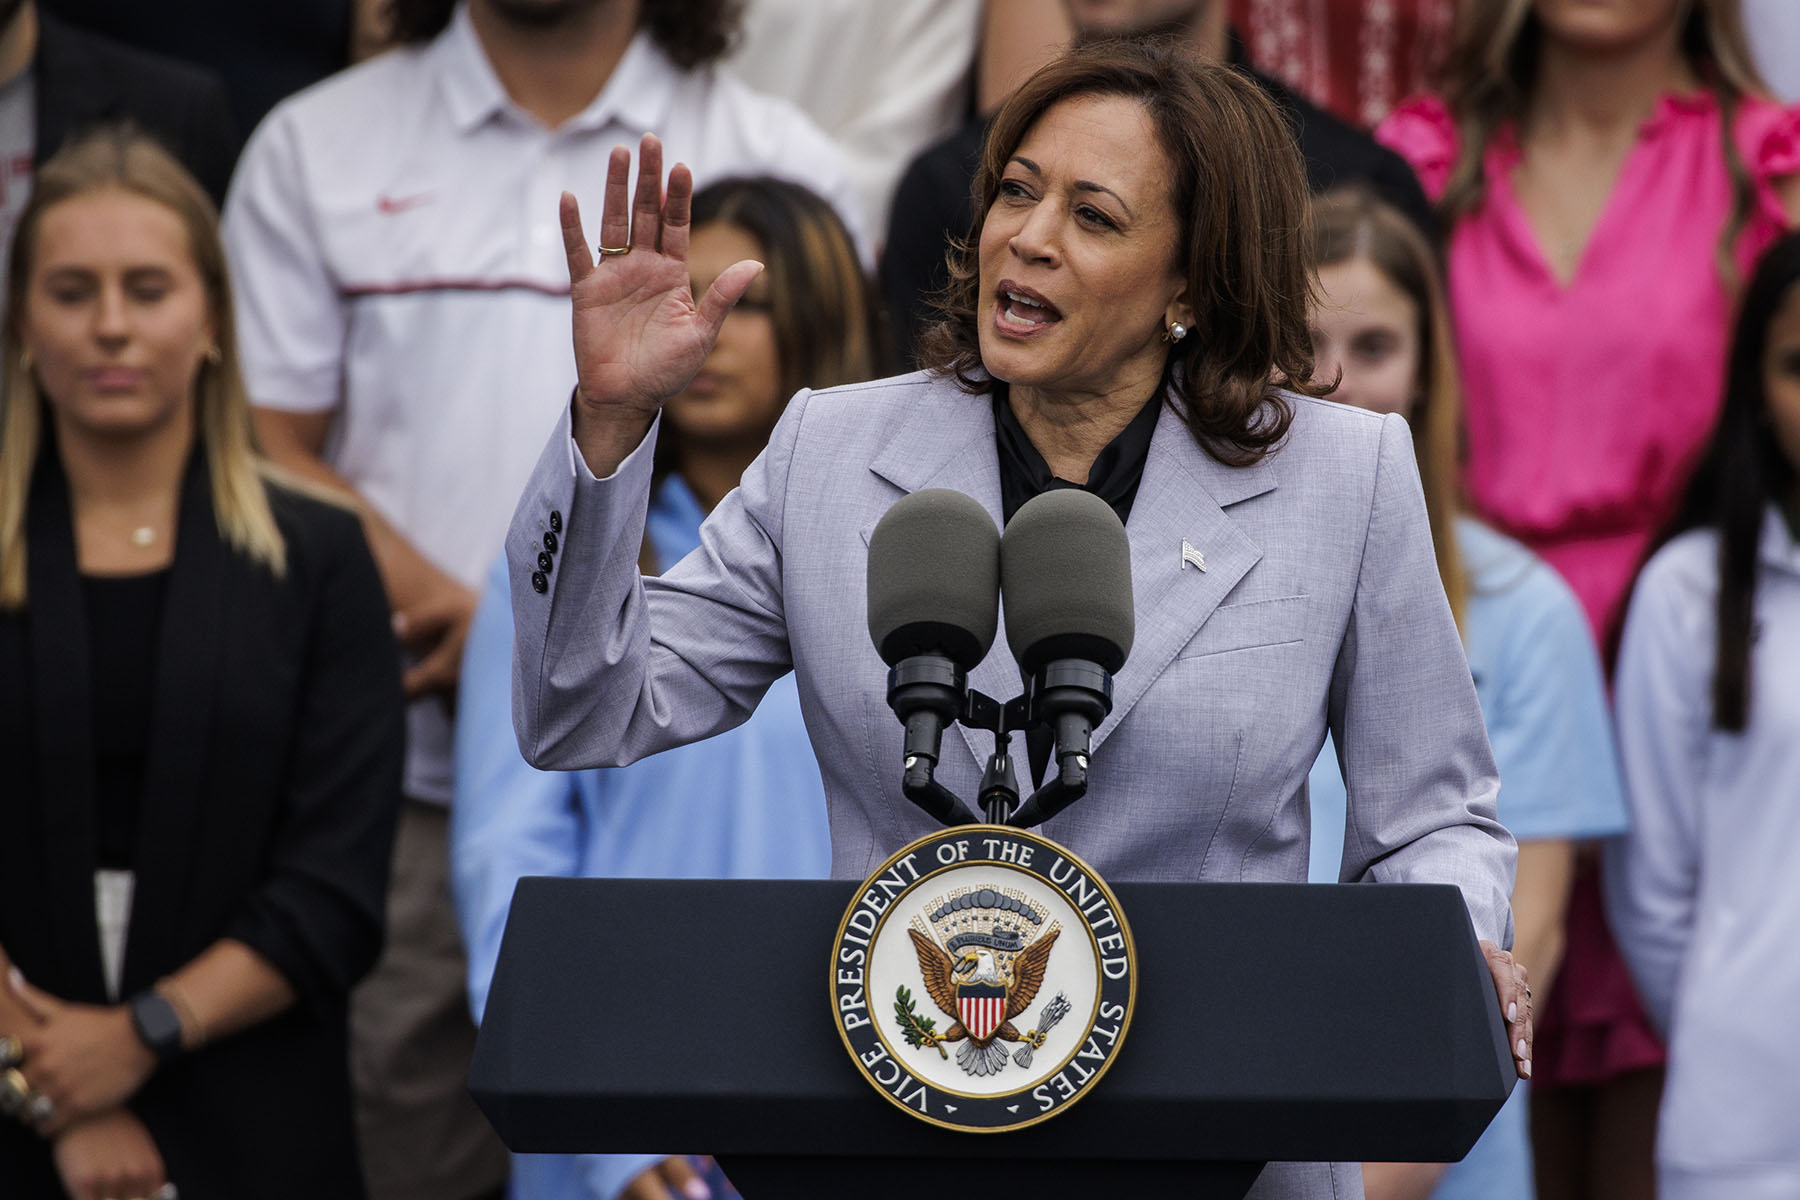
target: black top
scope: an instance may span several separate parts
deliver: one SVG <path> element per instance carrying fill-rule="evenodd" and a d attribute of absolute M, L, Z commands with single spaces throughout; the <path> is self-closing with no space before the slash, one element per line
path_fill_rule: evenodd
<path fill-rule="evenodd" d="M 922 152 L 907 168 L 895 192 L 880 278 L 900 369 L 913 367 L 915 337 L 936 315 L 930 300 L 950 283 L 944 258 L 951 239 L 972 236 L 975 218 L 971 189 L 992 118 L 976 120 Z M 1316 195 L 1340 183 L 1361 181 L 1436 239 L 1431 207 L 1408 164 L 1398 155 L 1280 81 L 1249 68 L 1234 37 L 1230 63 L 1248 75 L 1282 108 L 1292 127 L 1307 168 L 1309 186 Z"/>
<path fill-rule="evenodd" d="M 97 832 L 97 866 L 125 871 L 133 867 L 150 737 L 158 642 L 170 568 L 129 576 L 81 576 L 89 639 Z"/>
<path fill-rule="evenodd" d="M 993 399 L 1004 519 L 1008 522 L 1025 502 L 1047 491 L 1077 488 L 1097 495 L 1111 506 L 1122 524 L 1127 522 L 1141 479 L 1161 407 L 1161 389 L 1146 403 L 1132 420 L 1097 456 L 1085 484 L 1056 477 L 1013 413 L 1004 384 L 995 388 Z"/>

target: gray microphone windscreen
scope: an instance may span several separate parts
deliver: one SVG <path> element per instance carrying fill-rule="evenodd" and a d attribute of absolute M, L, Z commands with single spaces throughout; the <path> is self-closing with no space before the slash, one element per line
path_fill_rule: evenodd
<path fill-rule="evenodd" d="M 929 489 L 903 496 L 882 518 L 871 535 L 867 573 L 868 630 L 882 658 L 890 665 L 914 654 L 943 653 L 967 671 L 984 659 L 996 635 L 1000 568 L 1000 535 L 991 516 L 975 499 L 953 490 Z"/>
<path fill-rule="evenodd" d="M 1007 525 L 1002 540 L 1002 584 L 1008 640 L 1014 656 L 1029 673 L 1058 658 L 1077 658 L 1095 662 L 1110 673 L 1119 671 L 1130 651 L 1135 630 L 1129 539 L 1113 508 L 1095 495 L 1078 489 L 1061 489 L 1040 494 L 1021 506 Z"/>

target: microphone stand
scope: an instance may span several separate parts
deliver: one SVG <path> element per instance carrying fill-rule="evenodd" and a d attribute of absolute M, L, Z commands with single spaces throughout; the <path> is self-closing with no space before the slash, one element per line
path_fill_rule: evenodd
<path fill-rule="evenodd" d="M 1003 704 L 979 691 L 964 688 L 964 674 L 946 662 L 909 661 L 889 672 L 890 704 L 902 693 L 909 693 L 918 707 L 906 723 L 904 794 L 927 814 L 948 827 L 980 821 L 959 797 L 934 779 L 936 756 L 928 747 L 926 711 L 951 716 L 951 705 L 961 698 L 953 719 L 967 727 L 991 732 L 996 740 L 979 785 L 978 805 L 987 823 L 1028 829 L 1050 819 L 1084 796 L 1088 785 L 1087 739 L 1111 709 L 1111 676 L 1092 664 L 1076 660 L 1057 660 L 1034 675 L 1029 691 Z M 1010 734 L 1053 722 L 1058 728 L 1058 744 L 1078 747 L 1058 756 L 1058 772 L 1021 804 L 1017 770 L 1010 752 Z M 1044 711 L 1051 704 L 1059 710 L 1053 718 Z"/>

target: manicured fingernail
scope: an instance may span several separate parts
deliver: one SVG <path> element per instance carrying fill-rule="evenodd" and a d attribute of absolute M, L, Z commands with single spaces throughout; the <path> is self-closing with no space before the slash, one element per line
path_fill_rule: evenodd
<path fill-rule="evenodd" d="M 1509 1004 L 1507 1011 L 1507 1020 L 1509 1024 L 1517 1021 L 1517 1004 L 1514 1002 Z"/>
<path fill-rule="evenodd" d="M 1521 1060 L 1528 1060 L 1528 1056 L 1530 1052 L 1528 1044 L 1524 1039 L 1520 1039 L 1517 1043 L 1517 1053 Z"/>
<path fill-rule="evenodd" d="M 1519 1071 L 1522 1077 L 1529 1079 L 1532 1074 L 1532 1068 L 1530 1060 L 1525 1060 L 1520 1063 Z"/>

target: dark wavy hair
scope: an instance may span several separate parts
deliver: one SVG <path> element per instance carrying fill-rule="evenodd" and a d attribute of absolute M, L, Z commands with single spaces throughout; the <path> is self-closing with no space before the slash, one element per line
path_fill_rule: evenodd
<path fill-rule="evenodd" d="M 1197 320 L 1191 335 L 1171 347 L 1163 385 L 1203 449 L 1233 467 L 1256 462 L 1285 436 L 1294 414 L 1280 387 L 1317 394 L 1308 321 L 1313 275 L 1308 191 L 1303 161 L 1283 115 L 1253 81 L 1229 67 L 1199 63 L 1169 43 L 1108 40 L 1077 48 L 1040 69 L 1012 94 L 993 121 L 973 186 L 974 228 L 948 254 L 951 283 L 937 301 L 945 316 L 921 336 L 920 363 L 950 376 L 969 394 L 990 394 L 997 384 L 982 370 L 977 329 L 980 227 L 995 200 L 1005 167 L 1033 124 L 1056 103 L 1080 96 L 1119 96 L 1139 101 L 1150 116 L 1171 169 L 1170 198 L 1182 235 L 1172 251 L 1183 265 Z"/>
<path fill-rule="evenodd" d="M 1742 732 L 1747 724 L 1751 689 L 1751 653 L 1760 537 L 1768 508 L 1790 502 L 1800 481 L 1800 467 L 1786 459 L 1774 433 L 1765 383 L 1765 362 L 1771 321 L 1800 281 L 1800 231 L 1777 240 L 1761 257 L 1745 290 L 1726 368 L 1725 399 L 1719 420 L 1675 514 L 1656 539 L 1650 553 L 1691 528 L 1713 528 L 1718 538 L 1715 663 L 1712 685 L 1713 725 L 1720 730 Z"/>
<path fill-rule="evenodd" d="M 680 68 L 689 69 L 716 61 L 735 43 L 741 24 L 743 0 L 641 0 L 639 27 L 648 31 L 657 44 Z M 387 10 L 395 42 L 408 45 L 433 39 L 447 27 L 458 0 L 388 0 Z"/>

